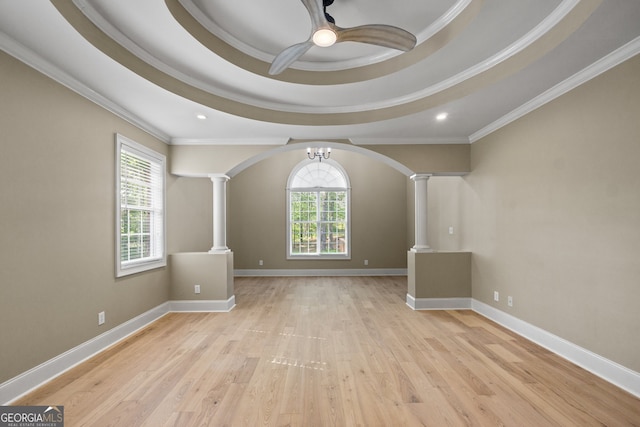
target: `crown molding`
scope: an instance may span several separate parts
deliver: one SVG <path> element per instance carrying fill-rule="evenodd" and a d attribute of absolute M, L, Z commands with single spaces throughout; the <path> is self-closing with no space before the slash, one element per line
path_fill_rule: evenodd
<path fill-rule="evenodd" d="M 469 141 L 473 143 L 550 102 L 605 72 L 640 53 L 640 36 L 601 59 L 534 98 L 507 114 L 469 136 Z"/>
<path fill-rule="evenodd" d="M 240 40 L 228 32 L 207 16 L 193 0 L 178 0 L 182 7 L 191 14 L 196 21 L 214 35 L 237 50 L 264 62 L 271 63 L 276 55 L 256 48 Z M 361 67 L 386 60 L 403 53 L 388 49 L 377 54 L 359 58 L 346 60 L 318 62 L 299 60 L 295 62 L 292 68 L 308 71 L 333 71 Z M 415 34 L 419 44 L 427 40 L 445 28 L 469 6 L 472 0 L 458 0 L 455 4 L 423 30 Z"/>
<path fill-rule="evenodd" d="M 436 94 L 443 92 L 472 79 L 503 63 L 526 49 L 564 21 L 583 0 L 564 0 L 533 29 L 504 49 L 492 56 L 451 77 L 429 86 L 402 96 L 392 97 L 382 100 L 340 106 L 332 105 L 325 106 L 293 104 L 273 100 L 255 99 L 244 94 L 232 93 L 218 86 L 206 83 L 179 70 L 163 62 L 137 44 L 110 23 L 86 0 L 73 0 L 73 4 L 80 10 L 82 14 L 114 42 L 139 60 L 189 86 L 231 101 L 264 110 L 307 115 L 338 114 L 358 114 L 395 108 L 427 99 Z M 455 9 L 458 14 L 446 15 L 448 19 L 453 20 L 472 3 L 462 3 L 463 8 Z M 183 8 L 184 0 L 177 0 Z M 148 80 L 151 76 L 145 76 Z"/>
<path fill-rule="evenodd" d="M 88 0 L 76 0 L 69 2 L 62 0 L 52 0 L 60 13 L 74 28 L 97 48 L 110 57 L 152 83 L 181 97 L 229 114 L 264 122 L 306 126 L 326 125 L 330 123 L 334 126 L 371 123 L 401 117 L 433 107 L 435 103 L 442 104 L 460 96 L 461 92 L 469 92 L 485 86 L 489 80 L 518 71 L 520 60 L 532 61 L 561 42 L 585 20 L 601 0 L 564 0 L 531 31 L 495 55 L 450 78 L 415 93 L 376 101 L 366 101 L 351 100 L 352 105 L 300 105 L 274 100 L 269 97 L 242 102 L 250 93 L 235 94 L 226 97 L 227 87 L 215 92 L 204 89 L 201 84 L 190 84 L 178 77 L 175 70 L 157 68 L 147 55 L 139 56 L 117 39 L 99 29 L 100 23 L 89 26 L 91 9 L 86 7 L 82 10 L 77 7 Z M 348 74 L 347 82 L 356 75 L 361 76 L 356 81 L 362 81 L 361 73 L 335 73 L 324 73 L 333 77 L 321 80 L 325 83 L 336 85 Z M 189 25 L 202 26 L 175 0 L 164 0 L 169 6 L 179 8 L 180 17 L 189 20 Z M 395 66 L 399 70 L 415 63 L 420 55 L 401 56 L 410 62 L 399 61 Z M 216 39 L 194 37 L 204 44 L 222 41 L 206 30 L 202 32 Z M 304 81 L 311 74 L 301 71 L 289 82 Z M 543 49 L 534 49 L 536 43 L 547 35 Z M 235 64 L 229 57 L 220 63 L 222 68 Z M 244 56 L 253 60 L 246 70 L 256 66 L 255 58 Z M 458 29 L 466 28 L 467 20 L 462 20 Z M 533 55 L 525 55 L 531 46 Z M 481 5 L 482 1 L 470 3 Z"/>
<path fill-rule="evenodd" d="M 559 24 L 571 13 L 581 0 L 563 0 L 561 4 L 550 14 L 534 28 L 519 39 L 498 53 L 475 65 L 453 76 L 420 91 L 414 92 L 404 97 L 396 99 L 395 102 L 400 105 L 405 104 L 429 97 L 458 85 L 479 75 L 493 68 L 526 49 L 528 47 L 541 38 Z M 380 108 L 384 106 L 379 103 L 370 103 L 369 108 Z M 389 104 L 393 101 L 384 101 Z"/>
<path fill-rule="evenodd" d="M 183 146 L 188 146 L 192 145 L 201 146 L 239 145 L 246 146 L 256 145 L 263 146 L 282 146 L 287 144 L 289 140 L 289 137 L 275 137 L 271 138 L 172 138 L 170 141 L 170 145 Z"/>
<path fill-rule="evenodd" d="M 449 137 L 401 138 L 390 137 L 386 138 L 378 137 L 357 137 L 351 139 L 352 144 L 358 146 L 381 145 L 421 145 L 444 144 L 470 144 L 469 138 L 465 137 Z"/>
<path fill-rule="evenodd" d="M 130 111 L 122 107 L 108 98 L 98 93 L 31 50 L 0 31 L 0 49 L 60 84 L 80 95 L 135 126 L 166 143 L 170 142 L 170 136 L 155 126 L 139 117 Z"/>

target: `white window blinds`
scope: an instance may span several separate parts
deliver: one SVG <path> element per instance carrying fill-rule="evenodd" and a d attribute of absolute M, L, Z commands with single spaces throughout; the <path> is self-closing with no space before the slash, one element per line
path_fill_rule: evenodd
<path fill-rule="evenodd" d="M 118 134 L 117 139 L 118 192 L 117 227 L 117 275 L 120 276 L 166 265 L 165 244 L 165 157 Z"/>

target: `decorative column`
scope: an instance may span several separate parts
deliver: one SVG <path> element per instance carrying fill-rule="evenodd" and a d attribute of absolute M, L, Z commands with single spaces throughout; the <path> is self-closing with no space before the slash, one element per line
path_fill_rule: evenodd
<path fill-rule="evenodd" d="M 230 178 L 225 175 L 210 175 L 213 185 L 213 246 L 209 252 L 210 253 L 225 253 L 230 251 L 226 244 L 226 183 Z"/>
<path fill-rule="evenodd" d="M 414 252 L 433 252 L 427 242 L 427 227 L 428 223 L 427 219 L 428 211 L 427 197 L 428 193 L 428 181 L 432 174 L 416 174 L 410 177 L 415 183 L 415 244 L 411 250 Z"/>

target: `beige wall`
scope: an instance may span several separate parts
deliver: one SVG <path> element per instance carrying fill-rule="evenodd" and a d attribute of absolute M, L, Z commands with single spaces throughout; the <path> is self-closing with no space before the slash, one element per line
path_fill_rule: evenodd
<path fill-rule="evenodd" d="M 389 157 L 399 162 L 411 170 L 416 173 L 463 174 L 470 170 L 470 145 L 466 144 L 432 144 L 410 145 L 393 145 L 377 145 L 363 146 L 365 148 Z"/>
<path fill-rule="evenodd" d="M 316 146 L 318 141 L 291 140 L 284 146 L 260 145 L 255 146 L 245 145 L 175 145 L 170 147 L 171 165 L 170 172 L 175 175 L 188 176 L 206 176 L 210 174 L 220 174 L 227 173 L 234 175 L 252 163 L 280 152 L 300 149 L 305 151 L 308 145 Z M 389 164 L 392 164 L 408 175 L 415 173 L 430 173 L 444 175 L 458 175 L 467 173 L 470 169 L 470 144 L 420 144 L 404 145 L 400 144 L 357 146 L 353 145 L 347 140 L 329 140 L 333 149 L 342 149 L 359 153 L 365 153 L 370 157 L 385 157 Z"/>
<path fill-rule="evenodd" d="M 351 182 L 352 242 L 352 259 L 348 261 L 314 261 L 286 260 L 286 186 L 289 175 L 294 166 L 305 159 L 306 153 L 304 146 L 299 150 L 284 152 L 261 161 L 232 178 L 228 184 L 228 246 L 234 251 L 235 269 L 322 269 L 365 268 L 364 259 L 369 261 L 368 268 L 406 268 L 407 224 L 406 176 L 378 161 L 370 159 L 363 155 L 342 150 L 334 150 L 331 156 L 345 168 Z M 260 268 L 258 260 L 264 260 L 264 265 Z"/>
<path fill-rule="evenodd" d="M 467 215 L 468 243 L 473 253 L 473 297 L 636 371 L 640 373 L 640 311 L 637 306 L 640 299 L 640 93 L 640 55 L 472 145 L 472 172 L 466 179 L 464 209 Z M 493 290 L 500 291 L 501 302 L 493 303 Z M 506 298 L 510 294 L 515 299 L 513 308 L 507 307 Z"/>
<path fill-rule="evenodd" d="M 259 156 L 266 151 L 271 150 L 278 147 L 264 145 L 254 146 L 210 145 L 172 145 L 170 149 L 171 162 L 170 173 L 177 175 L 192 176 L 196 175 L 205 176 L 209 174 L 215 173 L 219 174 L 226 173 L 239 164 L 255 156 Z"/>
<path fill-rule="evenodd" d="M 473 297 L 640 372 L 637 302 L 640 298 L 638 249 L 640 241 L 640 179 L 637 172 L 640 155 L 640 58 L 635 58 L 478 142 L 471 146 L 471 173 L 464 178 L 433 177 L 429 184 L 429 244 L 438 251 L 472 250 Z M 114 275 L 114 136 L 117 132 L 166 154 L 170 151 L 165 144 L 0 52 L 0 239 L 0 383 L 170 299 L 170 278 L 166 268 L 115 280 Z M 259 258 L 265 261 L 263 268 L 364 268 L 363 260 L 368 258 L 371 268 L 406 268 L 406 252 L 413 244 L 413 182 L 401 173 L 357 153 L 337 151 L 336 157 L 349 172 L 353 187 L 354 239 L 352 262 L 311 262 L 285 261 L 285 188 L 287 175 L 301 157 L 297 151 L 281 153 L 260 162 L 234 177 L 229 183 L 229 245 L 234 252 L 236 268 L 257 270 Z M 209 179 L 168 178 L 168 253 L 208 251 L 212 243 L 212 199 Z M 97 312 L 105 310 L 108 322 L 98 328 Z M 262 150 L 251 148 L 236 154 L 243 159 Z M 506 295 L 514 296 L 514 308 L 506 307 Z M 501 302 L 493 303 L 493 290 L 501 292 Z M 190 166 L 178 162 L 176 167 L 188 170 Z M 452 224 L 455 235 L 447 234 Z"/>
<path fill-rule="evenodd" d="M 183 252 L 206 252 L 210 250 L 213 244 L 213 204 L 212 181 L 208 178 L 190 178 L 170 176 L 167 185 L 167 252 L 171 254 Z"/>
<path fill-rule="evenodd" d="M 408 251 L 408 294 L 416 299 L 465 298 L 471 298 L 471 252 L 427 252 L 419 253 Z"/>
<path fill-rule="evenodd" d="M 175 301 L 183 301 L 192 300 L 224 302 L 234 296 L 233 257 L 233 252 L 212 254 L 205 252 L 185 252 L 171 254 L 168 259 L 170 271 L 171 281 L 170 300 Z M 200 286 L 200 293 L 195 294 L 195 284 Z"/>
<path fill-rule="evenodd" d="M 463 177 L 456 177 L 434 176 L 428 180 L 428 244 L 435 250 L 444 252 L 465 251 L 463 236 L 466 231 L 463 226 L 462 210 L 463 202 L 462 197 L 464 193 L 465 183 Z M 448 230 L 451 226 L 452 233 Z"/>
<path fill-rule="evenodd" d="M 165 268 L 116 280 L 114 276 L 115 194 L 115 150 L 114 133 L 121 133 L 162 153 L 168 153 L 166 145 L 3 53 L 0 53 L 0 238 L 0 383 L 72 348 L 166 301 L 169 294 L 169 279 Z M 96 320 L 99 311 L 106 311 L 106 324 L 99 327 Z M 170 177 L 169 186 L 176 185 Z"/>
<path fill-rule="evenodd" d="M 447 252 L 466 251 L 464 238 L 465 232 L 465 225 L 463 220 L 464 200 L 466 185 L 463 177 L 453 176 L 431 176 L 428 181 L 427 197 L 428 201 L 427 224 L 427 243 L 435 251 Z M 407 222 L 408 248 L 414 247 L 415 241 L 415 181 L 407 179 L 406 189 L 408 206 L 407 211 L 408 218 Z M 449 227 L 453 227 L 453 235 L 449 231 Z"/>
<path fill-rule="evenodd" d="M 191 147 L 169 147 L 144 132 L 5 54 L 0 54 L 0 91 L 2 98 L 0 109 L 1 148 L 0 165 L 0 318 L 0 340 L 7 351 L 0 352 L 0 382 L 9 379 L 82 343 L 170 299 L 170 276 L 166 268 L 119 279 L 114 279 L 114 210 L 115 152 L 114 133 L 120 133 L 169 156 L 169 170 L 190 173 L 211 172 L 211 159 L 219 158 L 216 147 L 206 147 L 210 157 Z M 413 220 L 407 189 L 412 183 L 407 177 L 382 163 L 346 150 L 341 161 L 349 173 L 353 187 L 354 237 L 351 262 L 284 262 L 284 190 L 288 173 L 301 156 L 297 150 L 278 154 L 257 164 L 238 175 L 229 183 L 229 246 L 237 251 L 236 268 L 257 268 L 257 259 L 264 259 L 266 268 L 364 268 L 363 259 L 369 259 L 369 268 L 406 268 L 406 251 L 410 246 L 407 235 L 413 226 L 406 223 Z M 169 254 L 208 251 L 212 244 L 212 186 L 209 179 L 170 176 L 167 181 L 167 248 Z M 260 229 L 261 244 L 247 244 L 248 224 L 257 224 L 255 212 L 275 227 L 267 233 Z M 232 167 L 249 157 L 264 151 L 265 147 L 243 147 L 221 161 L 220 167 Z M 451 165 L 466 165 L 464 151 L 450 156 L 446 148 L 441 155 L 456 159 Z M 275 208 L 248 210 L 254 200 Z M 98 311 L 105 311 L 107 323 L 99 328 L 97 318 Z M 208 162 L 195 168 L 188 162 L 195 156 Z M 396 153 L 406 151 L 397 146 Z M 272 242 L 280 248 L 274 252 Z"/>

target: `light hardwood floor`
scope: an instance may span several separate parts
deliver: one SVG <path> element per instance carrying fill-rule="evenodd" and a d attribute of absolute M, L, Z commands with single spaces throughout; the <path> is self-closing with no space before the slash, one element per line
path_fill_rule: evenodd
<path fill-rule="evenodd" d="M 440 311 L 414 312 L 405 305 L 407 278 L 235 278 L 237 307 L 229 313 L 172 313 L 20 400 L 16 404 L 65 406 L 66 426 L 221 426 L 225 425 L 374 426 L 497 426 L 611 426 L 640 425 L 640 400 L 470 311 Z"/>

